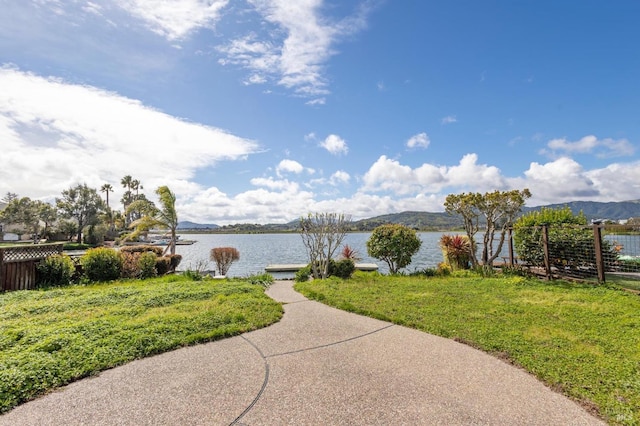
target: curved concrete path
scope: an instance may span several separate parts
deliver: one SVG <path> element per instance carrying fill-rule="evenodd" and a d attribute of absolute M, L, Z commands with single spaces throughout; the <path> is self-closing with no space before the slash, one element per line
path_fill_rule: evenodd
<path fill-rule="evenodd" d="M 266 293 L 285 304 L 285 315 L 280 322 L 266 328 L 228 339 L 182 349 L 133 362 L 74 383 L 41 398 L 22 405 L 0 417 L 1 425 L 284 425 L 604 425 L 572 401 L 550 390 L 524 371 L 468 346 L 407 328 L 337 310 L 307 299 L 293 291 L 291 281 L 278 281 Z"/>

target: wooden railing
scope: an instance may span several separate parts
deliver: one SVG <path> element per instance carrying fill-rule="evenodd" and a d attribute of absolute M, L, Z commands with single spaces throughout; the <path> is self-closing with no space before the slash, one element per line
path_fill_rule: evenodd
<path fill-rule="evenodd" d="M 43 259 L 51 255 L 63 253 L 63 243 L 50 244 L 24 245 L 0 247 L 0 287 L 1 291 L 8 291 L 34 289 L 37 283 L 37 274 L 36 265 Z"/>

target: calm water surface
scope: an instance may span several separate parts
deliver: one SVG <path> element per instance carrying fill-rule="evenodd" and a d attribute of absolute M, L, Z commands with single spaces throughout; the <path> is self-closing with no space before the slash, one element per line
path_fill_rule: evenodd
<path fill-rule="evenodd" d="M 177 245 L 176 252 L 184 256 L 178 270 L 197 269 L 215 270 L 215 264 L 209 260 L 210 249 L 217 247 L 234 247 L 240 251 L 240 260 L 232 264 L 227 276 L 238 277 L 264 273 L 264 268 L 270 264 L 285 264 L 296 263 L 305 264 L 309 262 L 308 255 L 299 233 L 289 234 L 184 234 L 180 237 L 185 240 L 196 240 L 195 245 Z M 438 243 L 442 233 L 438 232 L 417 233 L 422 241 L 422 245 L 418 253 L 413 256 L 413 262 L 404 270 L 409 272 L 430 267 L 434 267 L 443 260 Z M 385 263 L 367 256 L 366 243 L 371 233 L 349 233 L 343 242 L 356 251 L 362 263 L 374 263 L 378 265 L 380 273 L 387 273 L 388 269 Z M 285 278 L 294 276 L 290 274 L 272 274 L 277 278 Z M 335 257 L 339 256 L 340 248 L 337 252 Z"/>

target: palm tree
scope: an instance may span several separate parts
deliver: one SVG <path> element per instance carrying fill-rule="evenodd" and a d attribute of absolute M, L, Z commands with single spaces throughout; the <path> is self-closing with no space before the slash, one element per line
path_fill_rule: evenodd
<path fill-rule="evenodd" d="M 131 190 L 132 186 L 133 179 L 130 175 L 126 175 L 121 180 L 122 187 L 129 190 Z"/>
<path fill-rule="evenodd" d="M 100 191 L 105 193 L 106 195 L 106 202 L 108 210 L 110 208 L 109 203 L 109 192 L 113 192 L 114 190 L 111 184 L 110 184 L 107 183 L 102 185 Z"/>
<path fill-rule="evenodd" d="M 131 181 L 131 190 L 134 190 L 136 194 L 135 195 L 135 199 L 138 199 L 139 197 L 139 190 L 143 189 L 143 187 L 140 181 L 136 179 L 135 179 Z"/>
<path fill-rule="evenodd" d="M 145 200 L 138 200 L 132 203 L 130 208 L 140 208 L 144 215 L 139 219 L 131 223 L 130 227 L 134 228 L 134 231 L 130 234 L 129 238 L 133 238 L 154 227 L 158 227 L 169 230 L 170 234 L 170 241 L 165 252 L 170 251 L 171 255 L 175 254 L 175 248 L 177 239 L 176 235 L 178 223 L 178 218 L 175 206 L 176 197 L 167 186 L 161 186 L 155 191 L 159 198 L 160 206 L 159 210 L 152 202 Z"/>
<path fill-rule="evenodd" d="M 133 178 L 129 175 L 125 175 L 121 180 L 121 184 L 126 190 L 121 200 L 125 213 L 125 217 L 126 223 L 129 223 L 131 218 L 127 211 L 130 204 L 132 203 L 133 199 L 131 191 L 133 182 Z"/>

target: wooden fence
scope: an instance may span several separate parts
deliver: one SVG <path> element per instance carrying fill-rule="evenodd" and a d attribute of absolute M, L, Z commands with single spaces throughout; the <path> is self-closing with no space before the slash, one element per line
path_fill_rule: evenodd
<path fill-rule="evenodd" d="M 37 274 L 36 265 L 43 259 L 51 255 L 63 253 L 63 243 L 57 243 L 55 244 L 47 244 L 27 245 L 0 247 L 0 285 L 1 291 L 9 291 L 35 289 L 37 282 Z"/>

